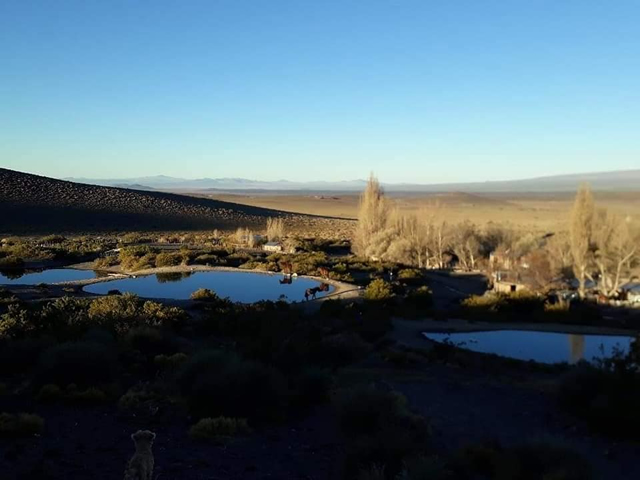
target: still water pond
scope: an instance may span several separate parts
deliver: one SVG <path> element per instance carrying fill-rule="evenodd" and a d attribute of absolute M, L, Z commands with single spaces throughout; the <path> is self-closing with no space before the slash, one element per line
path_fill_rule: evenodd
<path fill-rule="evenodd" d="M 495 331 L 457 333 L 422 333 L 426 338 L 439 342 L 449 342 L 461 348 L 484 353 L 490 353 L 522 360 L 532 360 L 543 363 L 555 363 L 562 362 L 575 363 L 580 360 L 592 361 L 597 357 L 611 356 L 616 347 L 627 352 L 633 338 L 628 336 L 584 335 L 546 332 L 501 330 Z"/>
<path fill-rule="evenodd" d="M 299 278 L 290 279 L 290 284 L 284 283 L 283 275 L 275 275 L 244 272 L 211 271 L 207 272 L 161 274 L 94 284 L 83 288 L 87 292 L 97 294 L 105 294 L 112 290 L 116 290 L 133 293 L 141 297 L 154 298 L 189 299 L 192 293 L 201 288 L 213 290 L 221 297 L 228 297 L 235 302 L 250 303 L 262 300 L 270 300 L 275 301 L 282 298 L 288 301 L 299 301 L 304 300 L 305 291 L 310 288 L 319 287 L 320 283 L 311 279 Z M 318 298 L 332 292 L 333 287 L 329 287 L 329 291 L 316 293 Z"/>
<path fill-rule="evenodd" d="M 97 278 L 96 272 L 90 271 L 59 268 L 61 269 L 51 269 L 38 271 L 26 270 L 0 271 L 0 285 L 37 285 L 43 283 L 49 284 L 54 283 L 76 281 Z"/>

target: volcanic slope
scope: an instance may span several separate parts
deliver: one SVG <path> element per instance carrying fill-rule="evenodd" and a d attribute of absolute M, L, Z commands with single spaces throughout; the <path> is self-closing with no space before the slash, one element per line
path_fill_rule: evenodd
<path fill-rule="evenodd" d="M 238 227 L 263 228 L 267 217 L 282 217 L 291 230 L 314 232 L 320 231 L 347 232 L 351 227 L 351 222 L 331 218 L 297 214 L 221 201 L 167 193 L 98 186 L 71 182 L 0 168 L 0 233 L 13 233 L 140 231 L 200 230 L 211 229 L 231 230 Z"/>

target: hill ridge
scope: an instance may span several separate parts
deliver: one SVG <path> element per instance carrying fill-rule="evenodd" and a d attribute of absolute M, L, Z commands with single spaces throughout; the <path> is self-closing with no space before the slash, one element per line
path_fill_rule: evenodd
<path fill-rule="evenodd" d="M 0 168 L 0 210 L 3 214 L 0 220 L 0 232 L 92 231 L 156 230 L 234 229 L 238 227 L 263 228 L 267 217 L 281 217 L 291 224 L 307 224 L 322 223 L 329 218 L 281 212 L 265 208 L 248 206 L 224 201 L 164 192 L 100 186 L 73 182 Z"/>

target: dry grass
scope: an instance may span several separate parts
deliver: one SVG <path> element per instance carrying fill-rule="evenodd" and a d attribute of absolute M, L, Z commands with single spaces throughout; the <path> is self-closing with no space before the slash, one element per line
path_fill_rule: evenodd
<path fill-rule="evenodd" d="M 455 193 L 430 194 L 389 194 L 392 203 L 399 208 L 401 213 L 416 212 L 424 208 L 436 211 L 438 216 L 450 223 L 457 223 L 468 220 L 481 225 L 488 222 L 508 223 L 541 231 L 556 231 L 566 229 L 575 193 L 471 194 Z M 357 217 L 359 194 L 343 194 L 307 195 L 294 194 L 290 195 L 280 194 L 258 195 L 236 194 L 211 194 L 208 198 L 289 212 L 353 219 Z M 640 192 L 596 192 L 594 196 L 599 206 L 605 207 L 618 214 L 640 220 Z"/>

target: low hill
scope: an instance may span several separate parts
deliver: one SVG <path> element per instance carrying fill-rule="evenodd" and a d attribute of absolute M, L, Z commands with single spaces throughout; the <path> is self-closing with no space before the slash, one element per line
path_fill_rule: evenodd
<path fill-rule="evenodd" d="M 0 168 L 0 233 L 81 232 L 103 231 L 182 230 L 218 229 L 229 230 L 244 226 L 260 229 L 264 227 L 267 217 L 282 216 L 290 227 L 301 228 L 308 227 L 327 228 L 332 219 L 285 213 L 279 211 L 221 201 L 167 193 L 90 185 L 60 180 Z"/>

